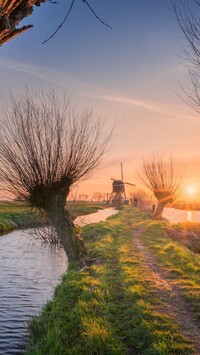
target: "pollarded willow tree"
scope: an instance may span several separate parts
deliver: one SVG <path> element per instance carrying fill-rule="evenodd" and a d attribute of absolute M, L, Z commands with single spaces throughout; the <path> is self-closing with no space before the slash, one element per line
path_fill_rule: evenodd
<path fill-rule="evenodd" d="M 148 159 L 143 159 L 141 169 L 138 176 L 143 185 L 147 187 L 154 195 L 158 202 L 157 207 L 153 216 L 153 219 L 161 219 L 163 211 L 165 207 L 168 203 L 172 203 L 176 198 L 179 190 L 182 184 L 183 178 L 183 173 L 178 165 L 172 157 L 168 158 L 158 154 L 154 154 Z"/>
<path fill-rule="evenodd" d="M 45 92 L 41 90 L 37 92 L 31 91 L 27 88 L 18 99 L 11 95 L 11 103 L 5 114 L 0 135 L 0 187 L 3 191 L 23 198 L 32 206 L 44 211 L 53 225 L 64 248 L 69 260 L 77 260 L 85 251 L 85 247 L 78 237 L 72 220 L 69 213 L 65 207 L 67 197 L 73 184 L 84 179 L 97 167 L 105 153 L 112 131 L 105 136 L 103 132 L 103 124 L 100 120 L 94 121 L 92 117 L 92 112 L 86 109 L 80 114 L 76 114 L 70 107 L 69 100 L 58 100 L 53 92 Z"/>

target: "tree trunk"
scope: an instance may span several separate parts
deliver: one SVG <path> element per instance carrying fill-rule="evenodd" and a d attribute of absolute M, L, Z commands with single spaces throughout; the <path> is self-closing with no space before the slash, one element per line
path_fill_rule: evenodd
<path fill-rule="evenodd" d="M 47 0 L 17 0 L 19 1 L 13 0 L 4 0 L 2 1 L 4 2 L 0 1 L 0 46 L 21 33 L 32 27 L 32 25 L 25 25 L 20 28 L 16 28 L 21 20 L 29 16 L 33 11 L 33 6 L 40 6 L 40 4 L 45 2 Z"/>
<path fill-rule="evenodd" d="M 65 200 L 66 202 L 65 196 L 61 196 L 57 194 L 50 199 L 48 208 L 46 210 L 48 216 L 52 223 L 55 228 L 61 243 L 67 255 L 69 261 L 79 260 L 83 256 L 87 253 L 85 244 L 83 239 L 79 235 L 73 222 L 70 216 L 68 211 L 65 210 Z"/>
<path fill-rule="evenodd" d="M 162 214 L 164 209 L 166 205 L 166 203 L 160 202 L 158 200 L 158 204 L 157 207 L 153 216 L 153 220 L 157 220 L 162 219 Z"/>

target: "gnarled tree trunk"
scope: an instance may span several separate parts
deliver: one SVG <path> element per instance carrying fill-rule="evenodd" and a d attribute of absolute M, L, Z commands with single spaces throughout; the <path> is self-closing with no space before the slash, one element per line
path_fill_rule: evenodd
<path fill-rule="evenodd" d="M 78 260 L 86 254 L 86 247 L 84 242 L 82 238 L 80 238 L 76 230 L 76 228 L 70 216 L 69 212 L 65 210 L 65 200 L 66 202 L 65 194 L 57 194 L 49 197 L 49 202 L 46 208 L 46 211 L 48 216 L 56 230 L 57 234 L 64 249 L 67 255 L 69 261 Z"/>
<path fill-rule="evenodd" d="M 163 210 L 168 203 L 172 203 L 177 196 L 177 193 L 180 188 L 181 184 L 183 180 L 182 170 L 175 162 L 172 157 L 167 158 L 162 156 L 158 154 L 153 154 L 149 159 L 143 160 L 143 163 L 139 177 L 142 182 L 146 187 L 152 191 L 154 195 L 158 202 L 156 210 L 154 214 L 153 219 L 161 219 L 162 217 Z"/>
<path fill-rule="evenodd" d="M 166 203 L 160 202 L 158 202 L 158 204 L 156 208 L 155 212 L 153 216 L 153 220 L 158 220 L 162 218 L 162 214 L 164 209 L 166 205 Z"/>
<path fill-rule="evenodd" d="M 154 192 L 154 194 L 158 201 L 158 204 L 155 212 L 152 219 L 157 220 L 162 218 L 162 214 L 165 207 L 168 203 L 172 203 L 173 199 L 172 195 L 172 191 L 170 190 L 158 190 Z"/>
<path fill-rule="evenodd" d="M 49 185 L 39 184 L 35 186 L 29 198 L 29 203 L 34 206 L 45 211 L 48 217 L 55 229 L 57 233 L 59 239 L 67 255 L 69 261 L 78 260 L 82 257 L 87 253 L 85 244 L 83 239 L 79 235 L 74 224 L 69 212 L 65 209 L 66 201 L 68 195 L 70 190 L 70 182 L 68 178 L 53 183 L 49 183 Z"/>
<path fill-rule="evenodd" d="M 45 0 L 18 0 L 20 1 L 12 0 L 0 0 L 0 46 L 21 33 L 32 27 L 32 25 L 27 25 L 20 28 L 16 28 L 20 21 L 31 14 L 33 11 L 33 6 L 40 6 L 41 3 L 47 1 Z"/>
<path fill-rule="evenodd" d="M 2 130 L 0 130 L 0 189 L 15 195 L 23 197 L 29 202 L 31 206 L 45 212 L 48 216 L 53 227 L 57 232 L 59 238 L 65 250 L 69 260 L 77 260 L 87 253 L 85 246 L 77 231 L 69 214 L 65 209 L 66 200 L 72 185 L 86 178 L 100 162 L 106 150 L 111 134 L 103 139 L 102 123 L 98 120 L 93 122 L 91 112 L 84 111 L 81 116 L 75 114 L 69 107 L 69 102 L 64 99 L 61 104 L 52 91 L 46 95 L 42 90 L 32 95 L 27 87 L 24 94 L 16 101 L 12 96 L 11 103 L 11 109 L 5 119 Z"/>

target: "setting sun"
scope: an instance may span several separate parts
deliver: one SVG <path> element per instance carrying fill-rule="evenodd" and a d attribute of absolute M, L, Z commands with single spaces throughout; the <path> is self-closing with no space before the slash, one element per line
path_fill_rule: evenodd
<path fill-rule="evenodd" d="M 192 186 L 188 186 L 187 190 L 188 194 L 193 195 L 195 192 L 195 188 Z"/>

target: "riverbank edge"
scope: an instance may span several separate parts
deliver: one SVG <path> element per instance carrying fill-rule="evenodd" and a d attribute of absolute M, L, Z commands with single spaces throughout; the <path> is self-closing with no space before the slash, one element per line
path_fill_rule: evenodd
<path fill-rule="evenodd" d="M 0 237 L 14 230 L 21 229 L 34 228 L 37 224 L 37 226 L 41 226 L 45 224 L 34 214 L 30 213 L 13 213 L 8 216 L 5 217 L 0 215 Z"/>
<path fill-rule="evenodd" d="M 33 212 L 29 211 L 31 212 L 13 213 L 0 213 L 0 237 L 14 230 L 21 229 L 34 228 L 40 226 L 44 226 L 45 224 L 44 218 L 37 213 L 36 211 Z M 105 205 L 95 204 L 97 205 L 89 205 L 81 203 L 79 208 L 78 208 L 73 212 L 74 214 L 74 218 L 78 217 L 79 216 L 97 212 L 98 210 L 106 208 L 105 207 Z"/>
<path fill-rule="evenodd" d="M 200 261 L 197 256 L 185 248 L 165 236 L 162 222 L 152 222 L 147 214 L 142 213 L 131 207 L 126 207 L 116 215 L 111 217 L 105 222 L 87 226 L 82 229 L 86 239 L 89 251 L 88 258 L 85 263 L 70 263 L 68 271 L 55 291 L 53 300 L 48 303 L 39 317 L 34 317 L 30 325 L 30 339 L 26 354 L 32 355 L 55 354 L 140 354 L 193 354 L 194 350 L 192 345 L 180 332 L 173 319 L 160 311 L 162 301 L 157 297 L 154 288 L 145 280 L 142 256 L 134 249 L 132 241 L 134 230 L 142 226 L 146 228 L 144 236 L 151 249 L 158 253 L 159 247 L 161 252 L 164 242 L 166 251 L 166 265 L 169 258 L 167 244 L 174 248 L 174 252 L 178 257 L 181 250 L 183 255 L 181 265 L 176 265 L 175 254 L 173 258 L 177 271 L 178 280 L 178 266 L 184 273 L 185 262 L 189 265 L 191 260 L 200 269 Z M 189 282 L 195 281 L 189 271 L 187 275 Z M 196 306 L 200 306 L 199 296 Z M 194 301 L 190 294 L 190 302 Z"/>

